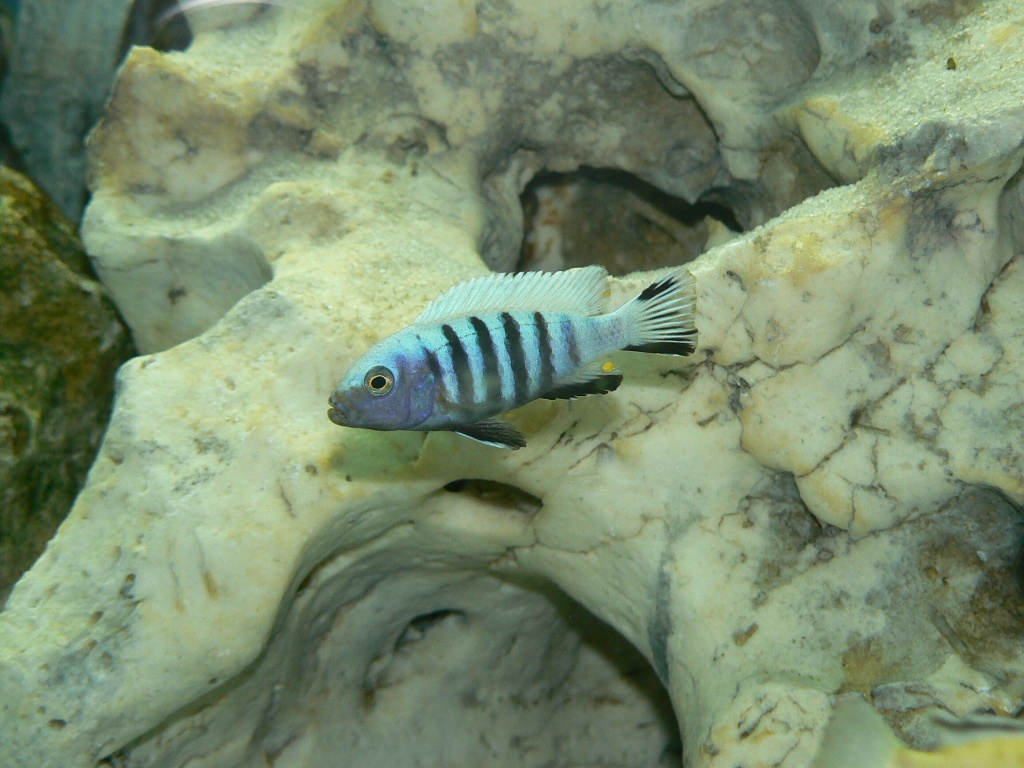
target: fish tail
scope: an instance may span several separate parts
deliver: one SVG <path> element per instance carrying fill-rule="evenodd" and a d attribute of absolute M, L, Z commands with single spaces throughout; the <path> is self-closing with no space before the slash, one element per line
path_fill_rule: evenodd
<path fill-rule="evenodd" d="M 687 270 L 679 270 L 651 284 L 638 295 L 615 312 L 625 320 L 627 344 L 623 350 L 684 356 L 689 355 L 695 350 L 697 334 L 694 320 L 696 299 L 695 280 Z"/>
<path fill-rule="evenodd" d="M 862 698 L 844 700 L 838 704 L 826 729 L 823 740 L 811 768 L 875 768 L 889 765 L 902 744 L 877 712 Z"/>

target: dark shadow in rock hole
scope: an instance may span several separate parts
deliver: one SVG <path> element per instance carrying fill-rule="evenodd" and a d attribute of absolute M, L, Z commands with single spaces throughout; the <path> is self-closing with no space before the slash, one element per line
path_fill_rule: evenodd
<path fill-rule="evenodd" d="M 603 265 L 613 276 L 688 263 L 705 250 L 714 229 L 719 237 L 727 232 L 742 232 L 742 227 L 732 208 L 715 199 L 699 200 L 693 204 L 667 193 L 632 173 L 617 169 L 582 166 L 578 170 L 567 173 L 542 171 L 531 180 L 520 197 L 525 219 L 524 240 L 516 270 L 556 270 L 595 264 Z"/>
<path fill-rule="evenodd" d="M 543 507 L 543 500 L 515 486 L 491 480 L 472 478 L 465 478 L 451 481 L 444 486 L 444 490 L 453 493 L 461 493 L 493 506 L 512 511 L 517 511 L 532 517 Z"/>
<path fill-rule="evenodd" d="M 466 617 L 464 611 L 452 609 L 440 609 L 416 617 L 410 621 L 395 642 L 394 652 L 399 653 L 405 648 L 418 641 L 437 624 L 450 618 L 454 621 L 464 622 Z"/>

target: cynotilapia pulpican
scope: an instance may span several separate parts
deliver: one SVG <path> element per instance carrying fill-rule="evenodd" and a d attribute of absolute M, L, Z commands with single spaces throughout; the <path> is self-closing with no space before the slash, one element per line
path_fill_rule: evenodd
<path fill-rule="evenodd" d="M 337 425 L 382 430 L 450 430 L 487 444 L 517 448 L 526 445 L 523 435 L 510 424 L 489 418 L 538 398 L 567 399 L 616 390 L 623 378 L 604 357 L 618 350 L 689 356 L 696 346 L 694 278 L 684 269 L 669 273 L 612 313 L 603 314 L 607 275 L 602 267 L 592 266 L 555 273 L 494 274 L 455 285 L 431 303 L 413 324 L 379 342 L 354 363 L 329 400 L 328 418 Z"/>

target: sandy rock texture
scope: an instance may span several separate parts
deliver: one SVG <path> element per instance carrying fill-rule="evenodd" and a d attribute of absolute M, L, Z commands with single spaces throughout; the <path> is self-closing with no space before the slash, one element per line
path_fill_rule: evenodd
<path fill-rule="evenodd" d="M 90 140 L 95 194 L 84 223 L 85 244 L 145 355 L 122 368 L 115 411 L 99 457 L 69 519 L 0 612 L 0 764 L 15 766 L 585 765 L 802 768 L 812 759 L 836 694 L 866 693 L 914 745 L 929 744 L 929 710 L 1017 712 L 1024 703 L 1019 505 L 1024 499 L 1021 374 L 1024 117 L 1024 16 L 1015 3 L 577 2 L 307 2 L 192 17 L 196 42 L 180 55 L 135 49 L 121 71 L 104 120 Z M 621 355 L 626 384 L 609 397 L 531 404 L 510 415 L 530 444 L 518 453 L 486 448 L 451 434 L 381 433 L 336 428 L 325 419 L 326 397 L 351 361 L 375 340 L 409 323 L 429 300 L 455 281 L 516 264 L 524 232 L 518 194 L 539 170 L 570 171 L 581 165 L 624 170 L 684 201 L 727 204 L 747 232 L 697 258 L 699 348 L 693 359 Z M 650 275 L 612 280 L 610 305 L 626 300 Z"/>

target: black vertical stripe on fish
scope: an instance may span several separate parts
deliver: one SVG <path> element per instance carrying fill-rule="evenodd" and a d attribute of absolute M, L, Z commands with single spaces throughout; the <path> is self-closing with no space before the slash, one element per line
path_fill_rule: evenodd
<path fill-rule="evenodd" d="M 562 341 L 572 369 L 579 368 L 582 363 L 579 352 L 577 333 L 573 322 L 566 319 L 559 323 L 562 335 Z"/>
<path fill-rule="evenodd" d="M 502 390 L 497 352 L 490 330 L 485 322 L 477 316 L 470 316 L 469 320 L 477 336 L 477 343 L 481 353 L 483 364 L 483 374 L 486 385 L 486 402 L 496 403 L 501 400 Z"/>
<path fill-rule="evenodd" d="M 505 345 L 513 375 L 513 398 L 515 402 L 525 403 L 529 397 L 528 374 L 520 328 L 518 323 L 510 313 L 504 311 L 501 315 L 501 320 L 505 335 Z"/>
<path fill-rule="evenodd" d="M 539 367 L 540 369 L 538 391 L 542 392 L 549 388 L 554 382 L 554 375 L 555 369 L 553 361 L 551 341 L 547 321 L 540 311 L 534 313 L 533 317 L 536 325 L 538 336 Z"/>
<path fill-rule="evenodd" d="M 428 368 L 433 377 L 437 386 L 443 386 L 444 381 L 441 366 L 437 356 L 434 350 L 424 347 Z"/>
<path fill-rule="evenodd" d="M 437 357 L 437 353 L 432 349 L 427 349 L 425 346 L 423 350 L 427 356 L 427 367 L 434 378 L 434 382 L 437 386 L 437 391 L 444 392 L 444 398 L 450 402 L 455 402 L 454 392 L 447 391 L 444 380 L 444 372 L 441 368 L 441 362 Z"/>
<path fill-rule="evenodd" d="M 473 376 L 466 350 L 457 334 L 450 324 L 442 324 L 441 329 L 443 334 L 451 349 L 452 366 L 456 376 L 456 385 L 458 391 L 453 399 L 458 403 L 472 402 L 474 393 L 473 382 Z"/>

